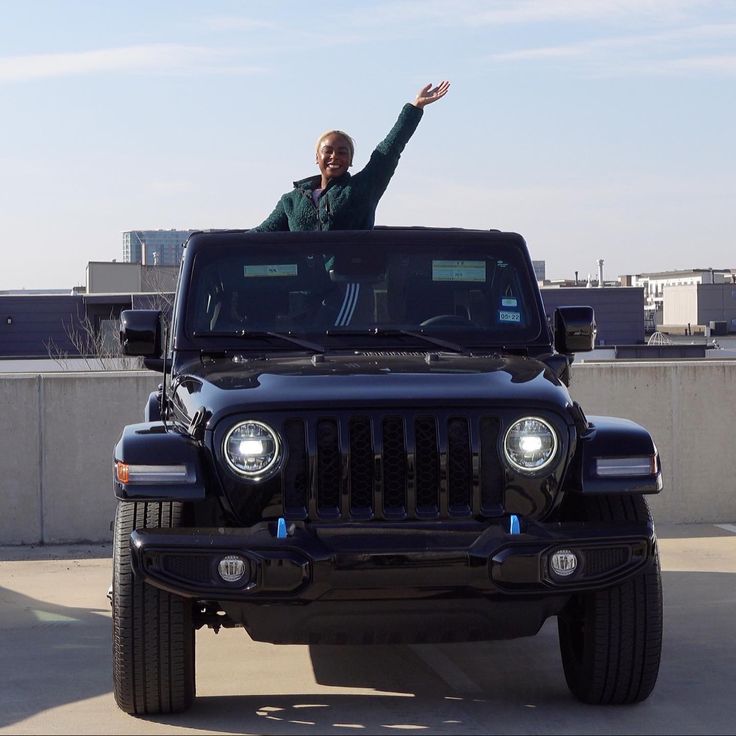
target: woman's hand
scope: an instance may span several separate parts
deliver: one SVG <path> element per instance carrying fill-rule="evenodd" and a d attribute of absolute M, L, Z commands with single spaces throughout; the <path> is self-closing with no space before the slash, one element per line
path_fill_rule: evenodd
<path fill-rule="evenodd" d="M 433 88 L 431 83 L 422 88 L 417 94 L 416 98 L 413 104 L 420 109 L 429 104 L 435 102 L 445 96 L 449 89 L 450 85 L 450 81 L 441 81 L 439 85 Z"/>

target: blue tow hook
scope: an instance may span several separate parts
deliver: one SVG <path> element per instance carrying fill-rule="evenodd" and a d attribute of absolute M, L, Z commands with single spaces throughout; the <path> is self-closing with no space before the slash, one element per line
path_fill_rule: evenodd
<path fill-rule="evenodd" d="M 276 537 L 278 539 L 285 539 L 287 536 L 287 529 L 285 520 L 283 517 L 279 517 L 277 524 Z"/>
<path fill-rule="evenodd" d="M 520 534 L 520 522 L 518 516 L 514 514 L 512 514 L 509 519 L 509 535 L 516 535 Z"/>

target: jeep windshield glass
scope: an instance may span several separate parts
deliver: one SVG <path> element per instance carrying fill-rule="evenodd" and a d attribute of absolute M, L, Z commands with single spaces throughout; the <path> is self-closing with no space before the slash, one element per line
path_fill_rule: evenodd
<path fill-rule="evenodd" d="M 541 328 L 534 276 L 524 250 L 513 243 L 470 240 L 445 243 L 435 238 L 423 245 L 419 236 L 416 242 L 382 240 L 366 246 L 365 242 L 306 243 L 288 239 L 268 245 L 244 238 L 241 243 L 214 244 L 197 252 L 193 262 L 185 327 L 189 336 L 213 345 L 250 336 L 257 346 L 259 336 L 273 346 L 272 333 L 313 342 L 328 349 L 342 346 L 375 349 L 377 343 L 395 347 L 397 337 L 402 337 L 402 347 L 409 343 L 425 349 L 434 337 L 436 347 L 450 349 L 520 345 L 539 336 Z"/>

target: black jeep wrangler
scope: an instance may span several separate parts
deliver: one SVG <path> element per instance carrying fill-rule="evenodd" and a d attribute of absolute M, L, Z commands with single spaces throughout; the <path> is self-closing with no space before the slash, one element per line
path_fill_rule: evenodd
<path fill-rule="evenodd" d="M 518 234 L 454 229 L 380 229 L 297 233 L 201 232 L 192 234 L 185 249 L 166 349 L 159 311 L 124 311 L 120 325 L 124 352 L 163 372 L 163 386 L 149 398 L 144 422 L 126 427 L 114 450 L 115 527 L 113 592 L 113 667 L 115 699 L 124 711 L 140 715 L 187 709 L 195 694 L 195 629 L 242 626 L 254 640 L 281 643 L 376 643 L 486 640 L 534 635 L 549 616 L 557 616 L 564 673 L 572 693 L 586 703 L 634 703 L 649 696 L 658 675 L 662 628 L 661 586 L 655 532 L 644 495 L 661 491 L 661 468 L 656 448 L 647 430 L 625 419 L 586 416 L 566 390 L 573 353 L 593 348 L 596 327 L 590 307 L 558 308 L 551 333 L 524 240 Z"/>

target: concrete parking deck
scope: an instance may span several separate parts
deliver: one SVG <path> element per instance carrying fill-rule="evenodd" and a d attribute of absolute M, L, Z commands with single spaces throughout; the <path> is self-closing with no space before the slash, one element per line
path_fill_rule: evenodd
<path fill-rule="evenodd" d="M 0 547 L 0 734 L 150 734 L 165 733 L 280 734 L 501 733 L 638 733 L 659 734 L 734 733 L 734 667 L 736 627 L 736 524 L 659 527 L 665 603 L 665 640 L 659 681 L 653 695 L 643 704 L 626 707 L 595 707 L 578 704 L 567 691 L 559 658 L 555 621 L 549 621 L 536 638 L 478 644 L 377 647 L 277 646 L 252 642 L 241 630 L 197 632 L 197 701 L 188 713 L 168 717 L 135 719 L 117 710 L 111 693 L 110 610 L 105 595 L 110 576 L 110 546 Z"/>

